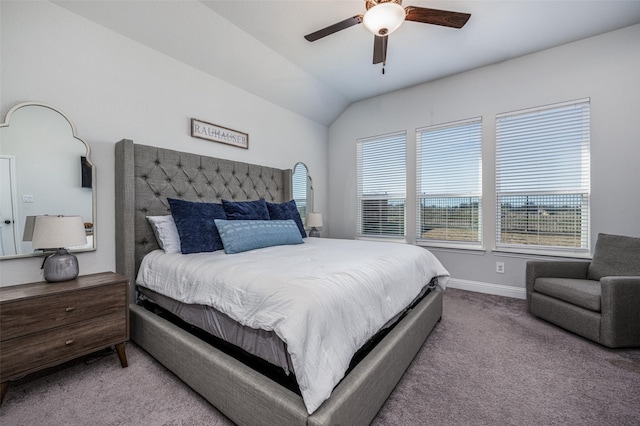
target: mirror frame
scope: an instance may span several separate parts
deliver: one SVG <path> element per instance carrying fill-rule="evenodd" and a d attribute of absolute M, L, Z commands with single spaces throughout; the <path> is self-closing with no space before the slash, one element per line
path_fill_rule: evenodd
<path fill-rule="evenodd" d="M 86 161 L 91 167 L 92 189 L 92 204 L 93 244 L 92 248 L 75 249 L 69 251 L 75 253 L 97 251 L 97 196 L 96 191 L 97 187 L 96 180 L 96 169 L 95 165 L 91 160 L 91 150 L 89 144 L 77 135 L 76 127 L 70 118 L 64 113 L 57 108 L 47 104 L 38 102 L 24 102 L 16 105 L 7 112 L 4 122 L 0 124 L 0 129 L 10 126 L 11 119 L 14 113 L 20 109 L 25 107 L 34 106 L 47 108 L 61 115 L 67 121 L 71 128 L 72 132 L 72 138 L 82 143 L 86 151 Z M 28 253 L 0 256 L 0 261 L 11 259 L 31 257 L 41 257 L 50 255 L 54 251 L 44 251 L 42 252 Z"/>
<path fill-rule="evenodd" d="M 304 163 L 299 161 L 294 166 L 292 170 L 292 188 L 293 186 L 293 175 L 295 174 L 296 168 L 300 165 L 304 167 L 306 171 L 306 181 L 305 179 L 306 186 L 305 190 L 306 194 L 306 210 L 307 214 L 314 211 L 314 194 L 313 181 L 310 175 L 308 166 Z M 306 217 L 301 218 L 304 225 L 306 226 Z"/>

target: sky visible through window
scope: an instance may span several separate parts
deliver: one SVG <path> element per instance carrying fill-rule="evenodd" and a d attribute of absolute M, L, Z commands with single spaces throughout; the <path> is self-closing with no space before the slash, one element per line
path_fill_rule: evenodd
<path fill-rule="evenodd" d="M 498 118 L 497 123 L 498 139 L 496 167 L 497 193 L 508 196 L 512 204 L 520 204 L 531 203 L 530 195 L 535 194 L 543 195 L 555 193 L 569 194 L 582 193 L 589 187 L 588 163 L 589 159 L 588 143 L 589 139 L 588 114 L 588 104 L 584 105 L 574 105 L 537 111 L 512 117 Z M 580 197 L 559 197 L 557 202 L 581 205 Z M 547 201 L 553 202 L 549 197 Z"/>
<path fill-rule="evenodd" d="M 474 196 L 481 194 L 481 175 L 482 165 L 481 148 L 481 123 L 479 119 L 472 122 L 455 124 L 433 129 L 425 129 L 419 132 L 419 158 L 418 171 L 419 175 L 418 190 L 420 195 L 451 197 L 444 205 L 453 207 L 458 204 L 460 195 Z"/>
<path fill-rule="evenodd" d="M 361 152 L 362 160 L 362 169 L 360 170 L 362 178 L 362 194 L 366 196 L 373 195 L 383 195 L 392 196 L 400 194 L 404 197 L 406 189 L 406 150 L 387 150 L 386 146 L 393 141 L 383 140 L 377 141 L 368 141 L 362 144 Z"/>

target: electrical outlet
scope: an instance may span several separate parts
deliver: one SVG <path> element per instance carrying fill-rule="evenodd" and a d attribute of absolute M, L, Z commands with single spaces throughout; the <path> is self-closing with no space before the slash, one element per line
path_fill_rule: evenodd
<path fill-rule="evenodd" d="M 23 202 L 26 203 L 32 203 L 34 202 L 34 198 L 33 195 L 23 194 L 22 199 Z"/>
<path fill-rule="evenodd" d="M 504 273 L 504 262 L 496 262 L 496 273 Z"/>

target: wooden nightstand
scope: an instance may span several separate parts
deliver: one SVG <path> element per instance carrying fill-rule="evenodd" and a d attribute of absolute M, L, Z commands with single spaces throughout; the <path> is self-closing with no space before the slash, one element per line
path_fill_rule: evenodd
<path fill-rule="evenodd" d="M 128 279 L 124 276 L 109 272 L 82 276 L 70 281 L 55 283 L 38 282 L 0 288 L 0 404 L 5 395 L 10 381 L 39 370 L 115 345 L 122 367 L 127 367 L 127 363 L 124 342 L 129 339 Z"/>

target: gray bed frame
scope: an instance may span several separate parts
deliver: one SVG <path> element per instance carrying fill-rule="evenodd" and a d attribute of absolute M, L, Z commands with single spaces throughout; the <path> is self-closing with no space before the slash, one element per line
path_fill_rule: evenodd
<path fill-rule="evenodd" d="M 291 170 L 283 170 L 135 144 L 130 140 L 121 140 L 115 148 L 116 204 L 116 271 L 130 278 L 132 288 L 130 305 L 131 339 L 233 421 L 241 425 L 366 425 L 372 421 L 442 315 L 442 291 L 438 288 L 432 291 L 407 314 L 334 389 L 331 396 L 310 416 L 301 397 L 244 364 L 157 315 L 135 304 L 135 279 L 142 257 L 159 246 L 145 216 L 170 214 L 166 197 L 207 202 L 219 202 L 223 199 L 240 201 L 264 198 L 271 203 L 291 200 Z"/>

